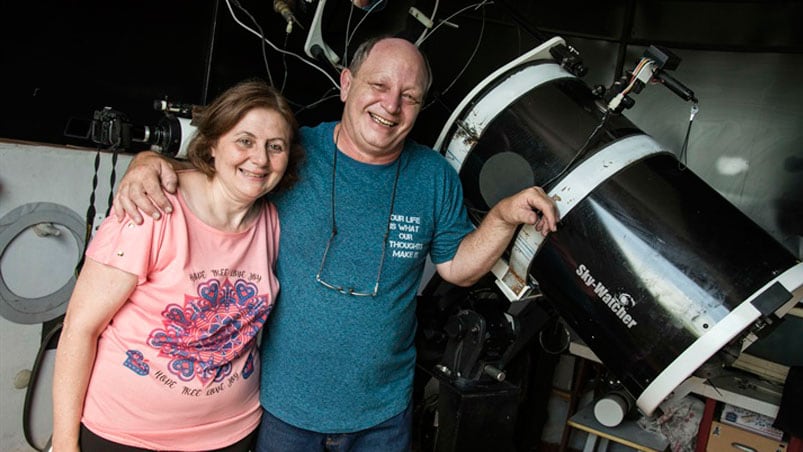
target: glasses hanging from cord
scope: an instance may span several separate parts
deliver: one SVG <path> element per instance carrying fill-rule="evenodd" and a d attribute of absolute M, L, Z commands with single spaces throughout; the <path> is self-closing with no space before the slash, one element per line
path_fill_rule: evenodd
<path fill-rule="evenodd" d="M 336 220 L 336 192 L 335 187 L 336 169 L 338 149 L 337 146 L 340 130 L 338 127 L 334 142 L 332 169 L 331 204 L 331 233 L 324 251 L 320 266 L 315 278 L 318 283 L 329 289 L 334 290 L 342 294 L 347 295 L 365 297 L 375 297 L 378 293 L 382 270 L 386 255 L 387 244 L 390 232 L 391 221 L 400 171 L 401 161 L 401 157 L 397 157 L 396 168 L 385 232 L 383 236 L 381 256 L 376 275 L 376 281 L 372 291 L 361 291 L 354 288 L 331 283 L 324 280 L 321 276 L 323 272 L 328 254 L 333 241 L 338 232 Z"/>

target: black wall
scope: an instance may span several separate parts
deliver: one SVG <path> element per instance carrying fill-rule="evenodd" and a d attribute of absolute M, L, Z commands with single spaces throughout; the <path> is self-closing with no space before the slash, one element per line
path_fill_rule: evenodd
<path fill-rule="evenodd" d="M 72 143 L 62 133 L 69 117 L 91 117 L 92 111 L 109 105 L 146 124 L 160 117 L 151 107 L 152 100 L 166 98 L 187 103 L 203 103 L 229 85 L 245 77 L 268 77 L 260 39 L 233 21 L 229 4 L 243 23 L 258 31 L 251 16 L 272 43 L 304 56 L 303 45 L 317 2 L 295 1 L 295 10 L 301 24 L 286 36 L 283 23 L 269 1 L 243 0 L 239 3 L 251 17 L 232 3 L 214 0 L 130 1 L 65 1 L 47 0 L 38 2 L 4 2 L 0 22 L 2 57 L 0 137 L 55 143 Z M 802 2 L 754 1 L 681 1 L 545 2 L 500 0 L 479 8 L 466 8 L 474 3 L 463 1 L 439 2 L 439 19 L 465 8 L 464 12 L 449 20 L 460 28 L 444 26 L 420 46 L 430 57 L 436 78 L 431 104 L 416 132 L 423 142 L 437 134 L 439 120 L 460 101 L 467 91 L 492 70 L 555 34 L 591 45 L 579 49 L 593 64 L 597 48 L 603 47 L 603 68 L 611 77 L 634 63 L 626 59 L 628 46 L 664 45 L 672 48 L 743 52 L 746 65 L 752 52 L 800 53 L 803 48 L 803 31 L 793 25 L 803 19 Z M 342 56 L 347 32 L 354 33 L 351 47 L 369 34 L 401 32 L 416 38 L 422 29 L 406 12 L 413 5 L 429 15 L 436 1 L 395 0 L 369 14 L 354 34 L 356 25 L 366 16 L 363 10 L 351 10 L 347 0 L 329 0 L 323 22 L 324 38 Z M 291 56 L 282 55 L 265 45 L 265 53 L 274 81 L 297 106 L 302 124 L 337 117 L 340 102 L 335 98 L 313 107 L 304 107 L 336 92 L 323 75 Z M 322 64 L 331 77 L 337 80 L 337 71 Z M 610 85 L 612 78 L 595 81 Z"/>

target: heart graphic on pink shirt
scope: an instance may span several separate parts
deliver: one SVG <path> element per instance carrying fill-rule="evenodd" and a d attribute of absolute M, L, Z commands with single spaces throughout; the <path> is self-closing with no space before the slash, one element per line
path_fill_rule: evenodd
<path fill-rule="evenodd" d="M 238 298 L 238 304 L 242 305 L 244 301 L 253 298 L 257 292 L 257 289 L 255 285 L 251 283 L 247 283 L 242 280 L 238 280 L 235 284 L 235 288 Z"/>
<path fill-rule="evenodd" d="M 199 295 L 204 299 L 210 302 L 213 307 L 217 305 L 219 300 L 220 294 L 220 285 L 219 281 L 215 280 L 210 281 L 199 285 L 198 290 Z"/>
<path fill-rule="evenodd" d="M 126 352 L 127 358 L 124 362 L 124 366 L 135 372 L 137 374 L 143 376 L 147 375 L 149 372 L 149 366 L 145 360 L 143 355 L 140 351 L 134 350 L 129 350 Z"/>

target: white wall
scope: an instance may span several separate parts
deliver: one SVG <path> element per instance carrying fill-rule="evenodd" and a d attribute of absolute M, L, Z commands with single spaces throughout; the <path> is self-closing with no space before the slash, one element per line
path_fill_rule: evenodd
<path fill-rule="evenodd" d="M 92 149 L 79 149 L 29 143 L 0 141 L 0 231 L 4 228 L 3 219 L 17 207 L 31 203 L 54 203 L 72 211 L 85 220 L 90 201 L 96 151 Z M 9 290 L 25 300 L 46 297 L 69 283 L 81 251 L 71 231 L 56 223 L 60 236 L 39 237 L 29 229 L 20 233 L 0 253 L 0 274 Z M 32 451 L 23 434 L 23 407 L 26 389 L 14 386 L 24 382 L 25 370 L 31 370 L 42 339 L 43 329 L 42 323 L 22 324 L 0 317 L 0 425 L 0 444 L 3 452 Z M 112 168 L 112 154 L 104 152 L 101 156 L 94 206 L 97 212 L 96 227 L 107 210 Z M 43 432 L 49 432 L 51 424 L 50 413 L 43 409 L 33 409 L 31 427 L 37 447 L 42 447 L 47 438 L 42 439 Z M 116 180 L 120 179 L 132 155 L 120 153 L 116 166 Z M 50 395 L 49 371 L 44 369 L 40 381 L 46 400 Z M 39 401 L 47 407 L 50 400 Z M 43 406 L 37 403 L 34 408 Z"/>

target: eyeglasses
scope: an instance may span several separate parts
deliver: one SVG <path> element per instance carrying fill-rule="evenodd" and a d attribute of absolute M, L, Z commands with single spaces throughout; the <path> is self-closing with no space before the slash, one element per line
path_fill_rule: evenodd
<path fill-rule="evenodd" d="M 336 291 L 342 294 L 347 295 L 363 297 L 375 297 L 378 292 L 382 266 L 384 261 L 387 238 L 387 233 L 383 242 L 383 247 L 375 285 L 374 286 L 373 291 L 369 292 L 358 291 L 352 287 L 345 287 L 327 282 L 320 277 L 325 265 L 327 255 L 333 240 L 337 233 L 336 229 L 333 229 L 326 246 L 319 270 L 315 277 L 316 281 L 325 287 Z"/>
<path fill-rule="evenodd" d="M 390 227 L 396 192 L 400 171 L 400 165 L 401 157 L 397 157 L 396 170 L 393 186 L 386 228 L 382 243 L 382 251 L 376 275 L 376 281 L 372 291 L 359 291 L 352 287 L 346 287 L 325 281 L 321 276 L 325 267 L 326 259 L 333 241 L 337 234 L 335 192 L 335 181 L 337 157 L 338 152 L 337 145 L 340 129 L 338 128 L 335 138 L 334 143 L 335 144 L 333 153 L 331 199 L 332 224 L 331 233 L 324 251 L 320 266 L 315 278 L 317 282 L 327 288 L 338 292 L 345 295 L 364 297 L 375 297 L 378 293 L 381 275 L 386 255 L 387 244 L 390 232 Z"/>

